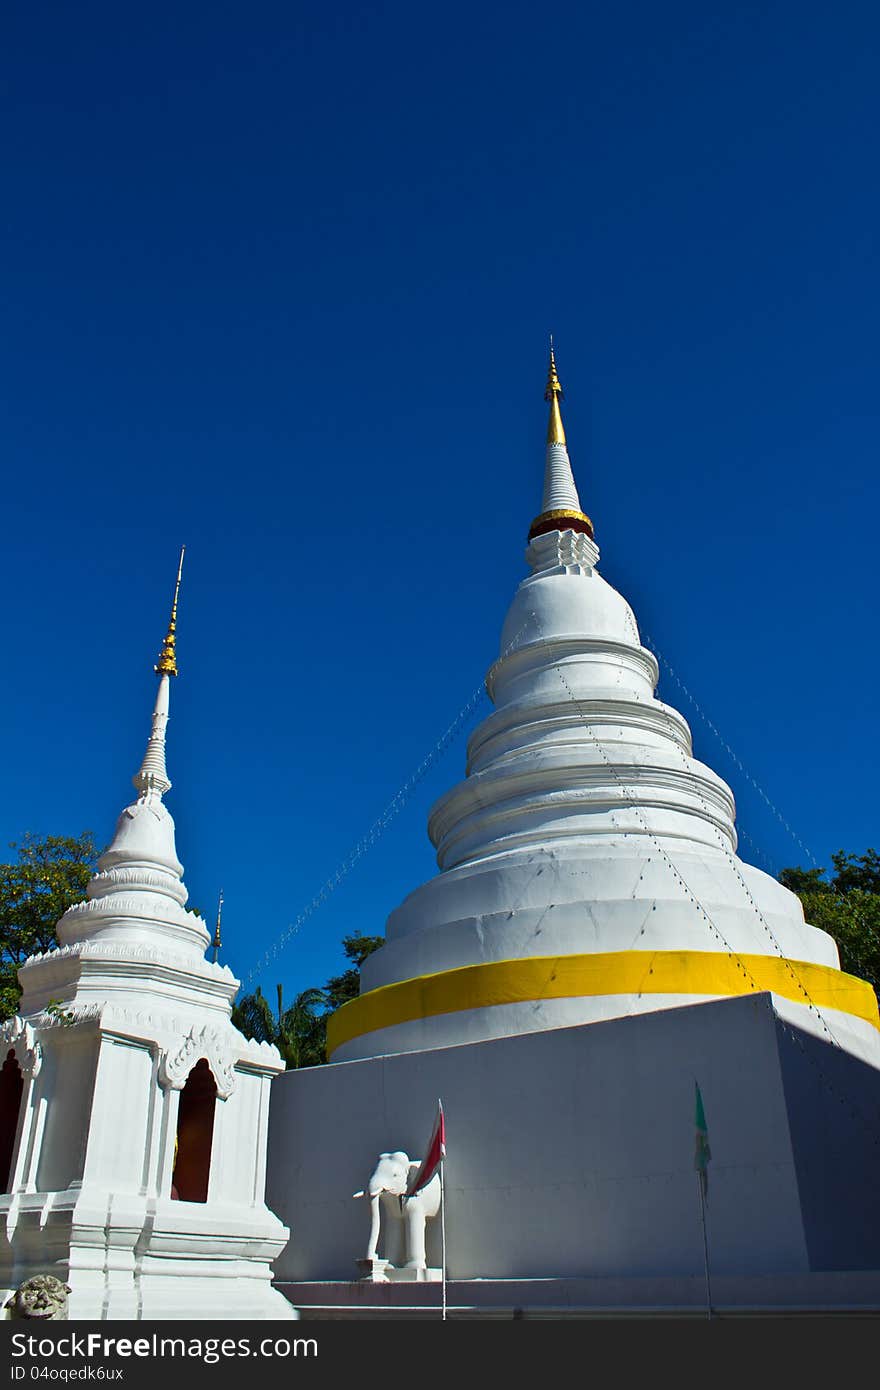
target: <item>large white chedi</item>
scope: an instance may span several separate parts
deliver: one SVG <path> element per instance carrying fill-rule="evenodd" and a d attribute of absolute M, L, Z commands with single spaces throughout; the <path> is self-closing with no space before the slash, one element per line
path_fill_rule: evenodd
<path fill-rule="evenodd" d="M 692 756 L 691 731 L 679 712 L 655 698 L 658 661 L 641 643 L 633 609 L 598 572 L 599 551 L 575 487 L 559 406 L 562 393 L 552 353 L 547 392 L 550 408 L 542 511 L 531 527 L 526 557 L 531 572 L 520 584 L 504 624 L 500 656 L 486 677 L 495 710 L 470 737 L 466 778 L 435 803 L 428 826 L 442 872 L 412 893 L 388 919 L 385 944 L 362 967 L 362 993 L 332 1020 L 329 1042 L 334 1062 L 430 1049 L 585 1023 L 747 993 L 770 992 L 779 1015 L 880 1066 L 877 1004 L 870 986 L 841 972 L 835 942 L 805 922 L 799 898 L 737 856 L 733 792 L 719 776 Z"/>
<path fill-rule="evenodd" d="M 88 889 L 88 900 L 68 909 L 56 928 L 60 947 L 29 959 L 18 973 L 23 990 L 19 1016 L 3 1026 L 3 1058 L 20 1076 L 21 1097 L 7 1193 L 0 1198 L 0 1284 L 11 1290 L 32 1274 L 53 1272 L 69 1283 L 71 1318 L 270 1318 L 295 1316 L 289 1304 L 271 1285 L 271 1264 L 287 1241 L 288 1231 L 264 1203 L 270 1080 L 284 1067 L 276 1048 L 247 1040 L 230 1024 L 231 1003 L 239 985 L 228 968 L 204 959 L 210 938 L 200 917 L 186 910 L 187 893 L 176 851 L 174 823 L 162 799 L 171 787 L 164 760 L 170 677 L 175 674 L 176 593 L 171 624 L 157 667 L 159 683 L 146 755 L 134 781 L 138 798 L 124 810 Z"/>
<path fill-rule="evenodd" d="M 344 1198 L 392 1161 L 422 1154 L 440 1096 L 447 1126 L 442 1225 L 427 1223 L 425 1258 L 436 1269 L 445 1243 L 450 1305 L 485 1316 L 582 1316 L 584 1312 L 726 1308 L 880 1307 L 877 1115 L 880 1107 L 880 1040 L 876 999 L 868 985 L 841 972 L 834 942 L 805 922 L 798 898 L 737 857 L 733 796 L 724 782 L 693 756 L 687 722 L 654 696 L 658 673 L 628 604 L 597 572 L 598 550 L 572 475 L 559 406 L 561 391 L 552 359 L 544 497 L 526 548 L 529 573 L 516 592 L 486 684 L 496 707 L 470 737 L 466 778 L 436 802 L 428 821 L 441 872 L 410 895 L 388 918 L 385 943 L 362 967 L 362 993 L 329 1021 L 330 1065 L 290 1071 L 273 1082 L 268 1165 L 269 1202 L 295 1234 L 276 1265 L 276 1282 L 305 1317 L 439 1304 L 430 1283 L 405 1282 L 375 1259 L 376 1211 Z M 696 1080 L 712 1140 L 709 1201 L 694 1170 Z M 367 1263 L 370 1285 L 351 1285 Z"/>

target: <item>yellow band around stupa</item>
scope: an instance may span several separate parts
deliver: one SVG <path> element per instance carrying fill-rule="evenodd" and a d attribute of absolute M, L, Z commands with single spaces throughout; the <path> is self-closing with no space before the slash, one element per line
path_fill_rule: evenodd
<path fill-rule="evenodd" d="M 501 1005 L 565 998 L 625 994 L 657 994 L 721 997 L 769 991 L 797 1003 L 842 1011 L 880 1028 L 876 995 L 869 984 L 836 968 L 771 956 L 693 951 L 628 951 L 502 960 L 417 977 L 371 990 L 343 1006 L 329 1019 L 327 1033 L 328 1057 L 346 1042 L 365 1034 L 427 1017 Z"/>

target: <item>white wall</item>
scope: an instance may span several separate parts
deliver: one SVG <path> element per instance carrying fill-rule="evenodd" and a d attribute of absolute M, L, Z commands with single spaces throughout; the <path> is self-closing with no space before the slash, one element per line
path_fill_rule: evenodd
<path fill-rule="evenodd" d="M 578 1027 L 286 1073 L 273 1081 L 270 1123 L 268 1201 L 293 1233 L 275 1272 L 278 1280 L 352 1279 L 366 1246 L 369 1223 L 367 1206 L 350 1195 L 364 1184 L 380 1151 L 400 1148 L 419 1158 L 430 1134 L 438 1094 L 447 1118 L 447 1228 L 450 1277 L 502 1278 L 613 1274 L 697 1274 L 704 1266 L 697 1185 L 694 1167 L 694 1079 L 698 1077 L 705 1103 L 712 1151 L 709 1211 L 713 1266 L 719 1274 L 795 1271 L 809 1267 L 770 995 L 759 995 Z"/>

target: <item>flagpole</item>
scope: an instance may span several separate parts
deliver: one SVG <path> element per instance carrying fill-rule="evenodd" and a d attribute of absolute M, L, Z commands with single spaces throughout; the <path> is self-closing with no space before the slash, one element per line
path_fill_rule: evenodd
<path fill-rule="evenodd" d="M 710 1320 L 712 1316 L 712 1306 L 707 1235 L 705 1208 L 705 1200 L 703 1189 L 702 1176 L 697 1173 L 697 1178 L 700 1189 L 700 1200 L 704 1253 L 707 1305 L 707 1316 Z"/>
<path fill-rule="evenodd" d="M 699 1186 L 701 1218 L 703 1240 L 707 1306 L 707 1318 L 711 1320 L 712 1314 L 712 1305 L 705 1206 L 708 1175 L 708 1164 L 711 1154 L 708 1144 L 706 1121 L 699 1086 L 695 1077 L 696 1107 L 695 1119 L 696 1129 L 696 1151 L 695 1164 L 697 1171 L 696 1175 Z"/>
<path fill-rule="evenodd" d="M 445 1160 L 441 1158 L 440 1165 L 440 1203 L 441 1225 L 441 1271 L 442 1293 L 442 1320 L 447 1320 L 447 1281 L 446 1254 L 445 1205 L 445 1187 L 444 1178 Z"/>

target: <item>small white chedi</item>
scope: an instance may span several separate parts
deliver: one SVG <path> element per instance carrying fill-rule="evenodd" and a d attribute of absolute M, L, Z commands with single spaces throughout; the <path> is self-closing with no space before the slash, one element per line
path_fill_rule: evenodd
<path fill-rule="evenodd" d="M 271 1264 L 287 1242 L 288 1232 L 264 1201 L 270 1080 L 285 1067 L 276 1048 L 244 1039 L 229 1019 L 238 983 L 228 968 L 204 959 L 210 937 L 200 917 L 186 909 L 187 893 L 175 847 L 174 823 L 162 799 L 171 787 L 164 762 L 170 679 L 177 674 L 175 647 L 179 569 L 169 628 L 156 669 L 159 681 L 147 750 L 134 782 L 138 798 L 123 811 L 83 902 L 67 910 L 57 926 L 59 948 L 32 957 L 20 968 L 20 1014 L 2 1027 L 3 1059 L 20 1073 L 20 1104 L 7 1193 L 0 1198 L 0 1284 L 9 1292 L 34 1273 L 60 1272 L 70 1287 L 70 1318 L 196 1318 L 259 1319 L 297 1316 L 271 1284 Z"/>

